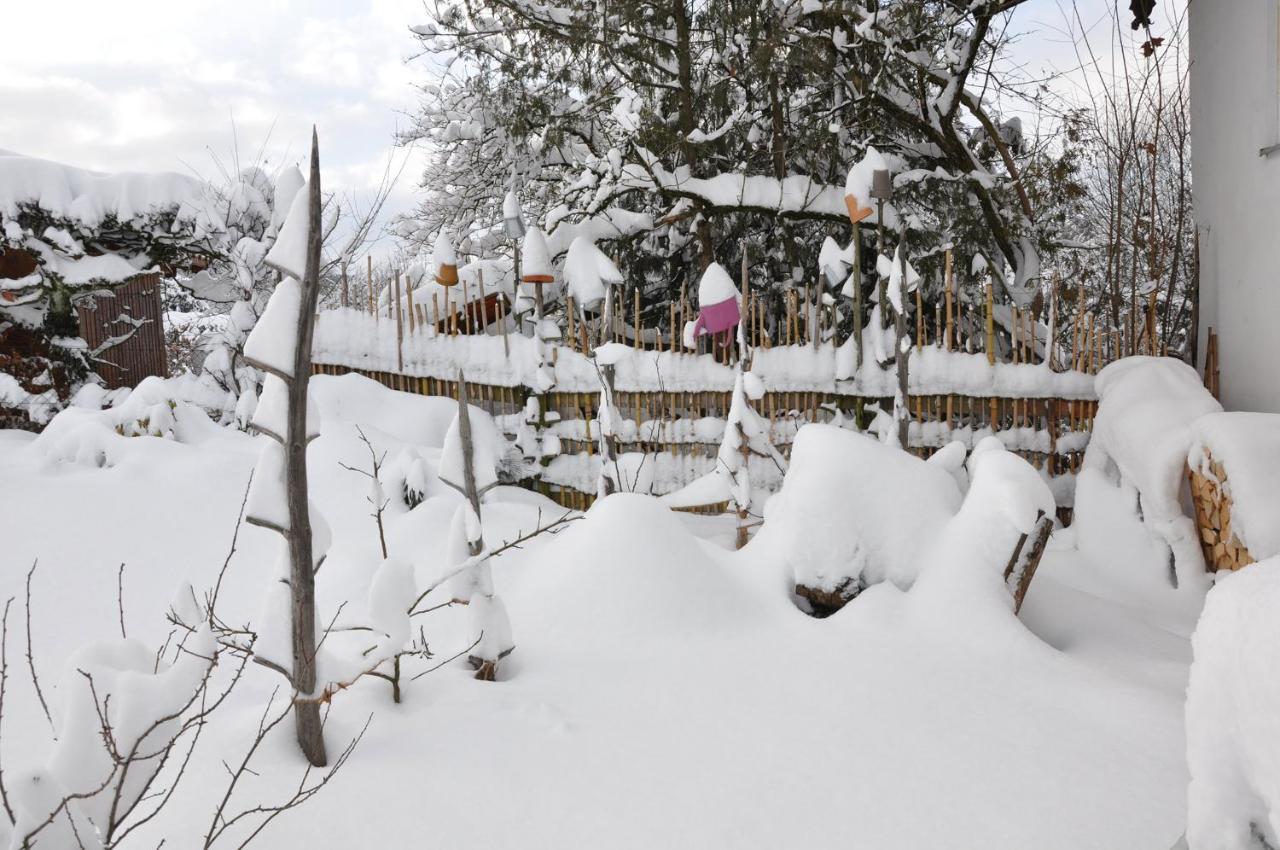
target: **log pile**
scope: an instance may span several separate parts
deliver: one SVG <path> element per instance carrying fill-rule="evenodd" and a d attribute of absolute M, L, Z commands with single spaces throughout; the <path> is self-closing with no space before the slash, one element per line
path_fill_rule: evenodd
<path fill-rule="evenodd" d="M 1256 560 L 1232 530 L 1232 501 L 1225 471 L 1221 463 L 1213 459 L 1206 450 L 1205 464 L 1201 467 L 1208 469 L 1212 476 L 1207 476 L 1195 469 L 1189 469 L 1190 484 L 1201 545 L 1208 568 L 1214 571 L 1228 570 L 1233 571 L 1252 563 Z"/>

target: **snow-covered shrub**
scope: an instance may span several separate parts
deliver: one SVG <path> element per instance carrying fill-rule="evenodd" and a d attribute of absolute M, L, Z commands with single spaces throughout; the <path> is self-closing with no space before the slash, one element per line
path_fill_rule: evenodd
<path fill-rule="evenodd" d="M 458 414 L 446 435 L 442 450 L 439 473 L 441 481 L 461 493 L 465 498 L 455 512 L 450 531 L 446 566 L 454 570 L 450 586 L 452 600 L 469 606 L 475 642 L 470 651 L 468 660 L 477 671 L 476 678 L 491 681 L 495 678 L 497 663 L 514 649 L 510 625 L 505 606 L 495 591 L 484 536 L 480 511 L 486 495 L 498 482 L 494 446 L 478 442 L 472 429 L 474 409 L 467 402 L 465 379 L 460 376 Z"/>
<path fill-rule="evenodd" d="M 100 400 L 112 402 L 113 406 L 102 409 L 74 404 L 56 415 L 32 444 L 33 450 L 40 453 L 50 462 L 104 467 L 114 465 L 129 448 L 127 438 L 149 436 L 185 443 L 197 443 L 217 433 L 218 427 L 211 422 L 201 407 L 183 400 L 181 388 L 172 380 L 152 376 L 147 378 L 131 391 L 103 395 Z"/>
<path fill-rule="evenodd" d="M 916 580 L 924 553 L 961 505 L 962 494 L 956 480 L 945 465 L 928 463 L 904 451 L 887 446 L 863 435 L 827 425 L 808 425 L 796 434 L 788 472 L 779 493 L 765 505 L 765 524 L 755 539 L 783 557 L 797 585 L 850 598 L 871 584 L 887 581 L 906 589 Z"/>
<path fill-rule="evenodd" d="M 1234 573 L 1220 574 L 1215 587 L 1208 593 L 1203 612 L 1192 640 L 1194 655 L 1187 694 L 1186 721 L 1188 766 L 1191 777 L 1188 796 L 1187 839 L 1190 850 L 1269 850 L 1280 846 L 1280 761 L 1275 757 L 1280 746 L 1280 638 L 1280 558 L 1270 558 Z"/>
<path fill-rule="evenodd" d="M 1198 594 L 1204 587 L 1204 564 L 1194 523 L 1188 515 L 1185 472 L 1188 454 L 1195 440 L 1191 425 L 1198 417 L 1221 410 L 1191 367 L 1173 358 L 1130 357 L 1106 366 L 1096 377 L 1100 405 L 1076 487 L 1074 520 L 1079 548 L 1096 562 L 1122 564 L 1130 580 L 1150 588 L 1182 587 Z"/>
<path fill-rule="evenodd" d="M 210 693 L 209 682 L 219 651 L 212 633 L 206 626 L 192 634 L 171 664 L 139 641 L 122 639 L 88 644 L 70 659 L 56 695 L 63 703 L 55 708 L 56 740 L 43 763 L 19 775 L 12 789 L 16 812 L 10 848 L 67 847 L 100 848 L 115 845 L 131 816 L 143 801 L 180 740 L 208 715 L 217 694 Z"/>
<path fill-rule="evenodd" d="M 1042 475 L 1025 459 L 1006 449 L 998 438 L 986 437 L 972 450 L 967 461 L 968 489 L 958 511 L 941 527 L 927 554 L 911 596 L 935 610 L 960 608 L 971 613 L 995 609 L 1012 610 L 1015 575 L 1007 582 L 1004 573 L 1023 535 L 1031 535 L 1041 517 L 1052 523 L 1056 508 L 1054 497 Z M 976 621 L 992 619 L 979 612 Z"/>

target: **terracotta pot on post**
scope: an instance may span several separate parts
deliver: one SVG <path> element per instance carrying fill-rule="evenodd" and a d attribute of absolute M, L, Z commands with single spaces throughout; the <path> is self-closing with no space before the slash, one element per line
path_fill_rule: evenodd
<path fill-rule="evenodd" d="M 541 230 L 535 226 L 527 231 L 524 237 L 521 252 L 522 282 L 533 285 L 535 296 L 535 316 L 540 321 L 543 317 L 543 300 L 542 285 L 554 281 L 547 243 Z"/>
<path fill-rule="evenodd" d="M 455 286 L 459 281 L 456 254 L 454 247 L 446 232 L 442 230 L 438 236 L 434 248 L 432 261 L 436 282 L 443 286 Z"/>

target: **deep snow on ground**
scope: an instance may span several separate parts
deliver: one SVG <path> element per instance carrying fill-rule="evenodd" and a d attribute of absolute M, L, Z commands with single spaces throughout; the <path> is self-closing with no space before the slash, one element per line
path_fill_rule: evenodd
<path fill-rule="evenodd" d="M 1186 774 L 1182 712 L 1192 622 L 1106 581 L 1122 565 L 1086 563 L 1062 534 L 1033 584 L 1020 622 L 940 607 L 887 584 L 876 585 L 828 620 L 810 619 L 792 602 L 789 566 L 767 539 L 735 554 L 730 520 L 675 514 L 645 496 L 619 495 L 606 500 L 561 534 L 536 541 L 493 562 L 495 583 L 509 610 L 516 646 L 496 683 L 476 682 L 460 661 L 407 685 L 403 704 L 393 705 L 386 682 L 366 679 L 334 700 L 326 737 L 333 754 L 373 715 L 369 731 L 343 772 L 313 802 L 271 825 L 256 845 L 275 848 L 436 846 L 454 848 L 806 847 L 1167 850 L 1185 828 Z M 111 468 L 49 463 L 25 434 L 0 431 L 0 598 L 21 594 L 26 571 L 36 557 L 34 645 L 46 690 L 59 680 L 63 663 L 85 640 L 117 636 L 116 582 L 122 561 L 128 633 L 158 645 L 169 631 L 162 614 L 183 580 L 207 588 L 222 565 L 260 440 L 227 429 L 189 445 L 152 437 L 130 438 Z M 323 434 L 309 450 L 315 501 L 333 530 L 334 544 L 318 578 L 322 621 L 346 601 L 341 621 L 359 622 L 378 550 L 364 478 L 337 466 L 367 461 L 355 424 L 393 458 L 412 439 L 424 458 L 434 463 L 448 401 L 397 398 L 381 408 L 322 402 Z M 138 846 L 197 847 L 226 776 L 219 761 L 238 759 L 278 678 L 256 667 L 202 740 L 189 782 Z M 413 512 L 394 507 L 387 520 L 390 553 L 414 562 L 420 586 L 438 576 L 457 495 L 441 487 Z M 0 758 L 15 770 L 46 753 L 49 732 L 20 667 L 14 638 Z M 222 594 L 229 620 L 253 618 L 274 559 L 275 536 L 245 525 Z M 529 492 L 499 487 L 484 510 L 486 538 L 498 543 L 563 511 Z M 264 751 L 244 798 L 283 796 L 305 768 L 285 724 Z M 466 612 L 449 607 L 419 620 L 440 660 L 467 646 Z"/>

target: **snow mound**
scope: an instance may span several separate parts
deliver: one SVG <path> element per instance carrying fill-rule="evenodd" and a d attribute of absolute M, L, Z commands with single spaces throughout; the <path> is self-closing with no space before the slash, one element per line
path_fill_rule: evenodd
<path fill-rule="evenodd" d="M 1232 498 L 1231 511 L 1232 530 L 1254 558 L 1260 560 L 1280 554 L 1280 464 L 1280 415 L 1256 413 L 1231 412 L 1207 414 L 1192 424 L 1195 441 L 1189 453 L 1188 464 L 1208 477 L 1214 477 L 1208 463 L 1210 458 L 1221 464 L 1226 476 L 1226 488 Z"/>
<path fill-rule="evenodd" d="M 442 447 L 448 429 L 457 411 L 457 401 L 445 397 L 425 396 L 392 390 L 373 380 L 355 373 L 339 376 L 315 375 L 309 381 L 309 394 L 319 410 L 322 421 L 346 423 L 374 428 L 403 442 L 421 447 Z M 497 426 L 486 412 L 473 408 L 472 425 L 476 431 L 490 431 L 498 436 Z"/>
<path fill-rule="evenodd" d="M 593 643 L 684 641 L 690 636 L 754 629 L 761 623 L 757 600 L 729 572 L 729 566 L 714 559 L 674 513 L 650 496 L 621 493 L 596 501 L 584 519 L 577 522 L 545 548 L 536 583 L 531 580 L 516 612 L 537 612 L 542 635 L 558 643 L 580 644 L 587 635 Z"/>
<path fill-rule="evenodd" d="M 183 400 L 175 381 L 151 375 L 126 394 L 113 395 L 115 406 L 102 410 L 73 406 L 58 413 L 30 446 L 49 462 L 102 467 L 115 466 L 130 449 L 129 437 L 154 437 L 194 445 L 221 432 L 200 407 Z"/>
<path fill-rule="evenodd" d="M 906 590 L 918 575 L 924 551 L 961 506 L 961 490 L 946 465 L 932 464 L 861 434 L 826 425 L 807 425 L 798 430 L 782 489 L 765 505 L 765 523 L 753 544 L 774 548 L 792 572 L 796 583 L 819 590 L 852 592 L 886 580 Z"/>
<path fill-rule="evenodd" d="M 925 560 L 925 566 L 910 595 L 932 622 L 965 623 L 961 632 L 969 637 L 1001 634 L 995 630 L 1015 626 L 1018 632 L 1030 635 L 1012 618 L 1013 597 L 1005 582 L 1004 571 L 1021 536 L 1031 533 L 1041 514 L 1053 518 L 1056 508 L 1053 494 L 1037 470 L 1023 458 L 1005 449 L 996 437 L 987 437 L 976 446 L 968 459 L 969 487 L 959 511 L 945 524 Z"/>
<path fill-rule="evenodd" d="M 1280 623 L 1274 613 L 1280 609 L 1280 559 L 1272 558 L 1220 578 L 1208 597 L 1193 639 L 1194 657 L 1187 694 L 1186 723 L 1188 767 L 1191 775 L 1188 797 L 1187 836 L 1189 850 L 1256 850 L 1280 846 L 1280 762 L 1275 758 L 1280 745 L 1280 680 L 1274 674 L 1280 663 Z"/>
<path fill-rule="evenodd" d="M 1077 485 L 1075 501 L 1075 522 L 1082 551 L 1100 563 L 1114 562 L 1119 546 L 1126 550 L 1133 571 L 1150 576 L 1165 576 L 1174 587 L 1203 587 L 1204 565 L 1195 525 L 1183 509 L 1187 458 L 1195 439 L 1192 423 L 1203 415 L 1221 411 L 1221 405 L 1206 391 L 1192 366 L 1171 358 L 1129 357 L 1106 366 L 1097 376 L 1096 385 L 1100 405 Z"/>

